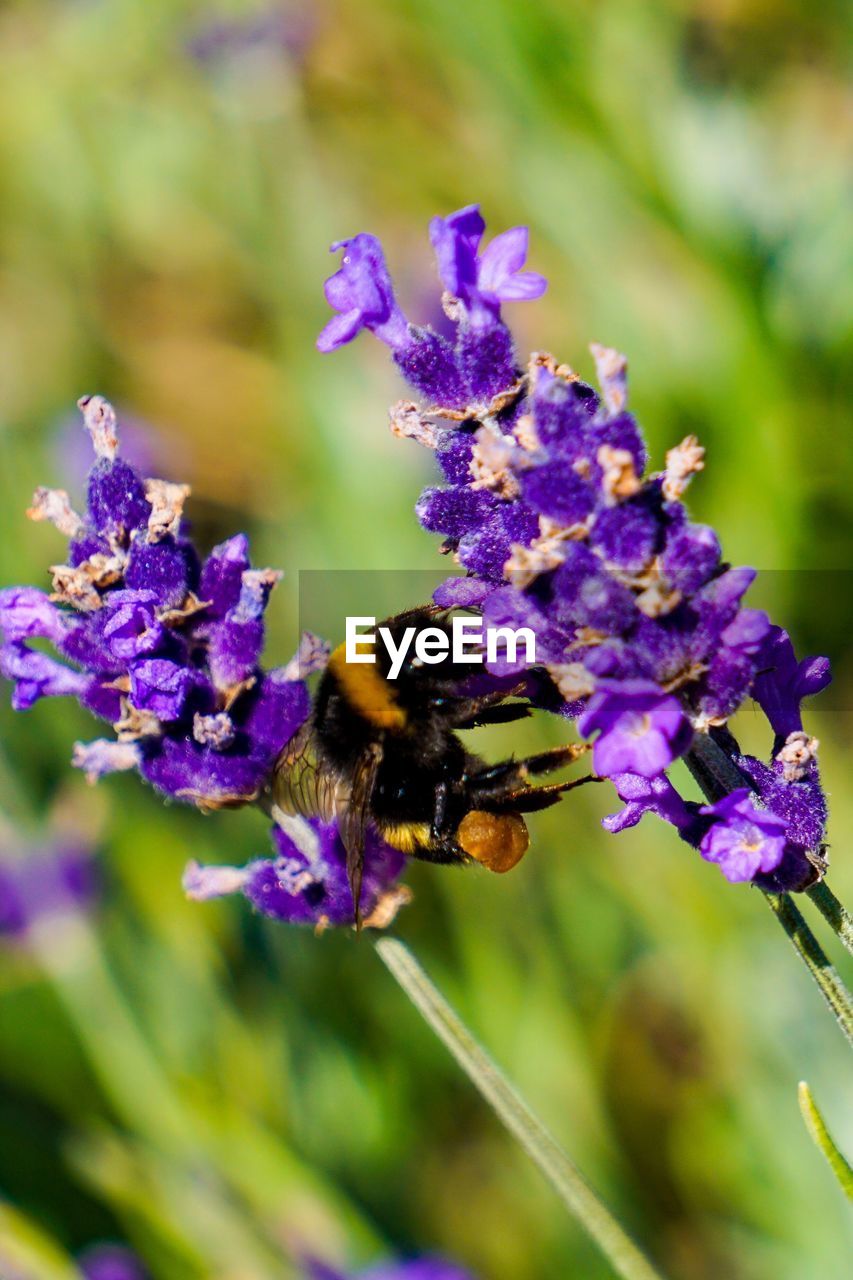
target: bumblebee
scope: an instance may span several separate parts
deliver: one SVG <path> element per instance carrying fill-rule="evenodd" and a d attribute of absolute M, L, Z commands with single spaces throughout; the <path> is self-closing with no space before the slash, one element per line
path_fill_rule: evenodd
<path fill-rule="evenodd" d="M 524 686 L 471 694 L 472 666 L 452 661 L 448 611 L 425 605 L 383 622 L 397 647 L 408 628 L 437 627 L 448 635 L 448 654 L 428 666 L 409 653 L 394 680 L 389 678 L 390 658 L 376 645 L 373 663 L 348 663 L 345 644 L 334 649 L 322 674 L 309 720 L 285 748 L 275 765 L 271 801 L 285 814 L 337 820 L 347 857 L 347 868 L 358 924 L 366 829 L 371 822 L 386 842 L 410 856 L 437 863 L 458 864 L 477 862 L 498 874 L 515 867 L 528 848 L 529 837 L 523 814 L 550 807 L 566 791 L 591 778 L 532 786 L 530 776 L 547 774 L 577 759 L 586 747 L 566 744 L 536 755 L 489 764 L 465 748 L 456 731 L 519 720 L 530 715 L 530 706 L 517 698 Z M 359 653 L 367 652 L 359 640 Z"/>

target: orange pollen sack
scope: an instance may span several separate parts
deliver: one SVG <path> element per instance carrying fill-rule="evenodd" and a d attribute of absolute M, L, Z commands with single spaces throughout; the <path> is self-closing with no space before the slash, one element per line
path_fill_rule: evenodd
<path fill-rule="evenodd" d="M 493 872 L 503 873 L 512 869 L 524 855 L 529 845 L 529 834 L 523 818 L 517 814 L 500 815 L 473 809 L 463 819 L 456 832 L 456 841 L 464 852 Z"/>

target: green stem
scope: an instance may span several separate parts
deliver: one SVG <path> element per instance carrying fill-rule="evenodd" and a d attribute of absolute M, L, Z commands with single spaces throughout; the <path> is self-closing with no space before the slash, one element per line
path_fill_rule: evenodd
<path fill-rule="evenodd" d="M 649 1263 L 594 1192 L 566 1154 L 487 1054 L 437 989 L 408 949 L 396 939 L 384 936 L 374 944 L 381 959 L 430 1027 L 445 1045 L 506 1128 L 527 1152 L 568 1208 L 595 1241 L 623 1280 L 660 1280 L 660 1276 Z"/>
<path fill-rule="evenodd" d="M 853 1001 L 849 992 L 825 954 L 789 895 L 764 894 L 766 899 L 798 954 L 814 979 L 849 1043 L 853 1046 Z"/>
<path fill-rule="evenodd" d="M 848 951 L 853 953 L 853 918 L 833 893 L 824 880 L 807 890 L 808 895 L 832 928 Z"/>
<path fill-rule="evenodd" d="M 817 1147 L 821 1150 L 838 1182 L 847 1197 L 853 1201 L 853 1169 L 836 1145 L 828 1130 L 807 1083 L 803 1080 L 798 1087 L 798 1098 L 801 1111 L 807 1128 Z"/>

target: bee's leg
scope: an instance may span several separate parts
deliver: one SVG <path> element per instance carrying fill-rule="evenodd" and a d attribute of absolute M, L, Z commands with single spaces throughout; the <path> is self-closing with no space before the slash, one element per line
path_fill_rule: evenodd
<path fill-rule="evenodd" d="M 517 787 L 525 782 L 529 776 L 551 772 L 572 763 L 581 757 L 590 748 L 585 744 L 565 744 L 519 760 L 510 759 L 486 768 L 473 776 L 470 781 L 480 790 L 493 784 L 496 791 L 504 790 L 508 787 Z"/>
<path fill-rule="evenodd" d="M 514 722 L 531 715 L 531 709 L 527 704 L 516 702 L 514 703 L 504 703 L 486 708 L 481 711 L 475 711 L 461 720 L 454 719 L 453 724 L 456 729 L 465 730 L 481 726 Z"/>
<path fill-rule="evenodd" d="M 447 780 L 442 780 L 435 786 L 433 815 L 431 825 L 432 837 L 434 841 L 440 840 L 444 831 L 447 814 L 447 806 L 449 789 Z"/>
<path fill-rule="evenodd" d="M 585 743 L 578 744 L 565 744 L 534 755 L 523 758 L 517 762 L 517 767 L 522 778 L 526 778 L 530 775 L 537 775 L 553 771 L 576 761 L 589 751 L 589 745 Z"/>
<path fill-rule="evenodd" d="M 589 783 L 603 781 L 598 776 L 586 775 L 581 778 L 539 787 L 524 787 L 520 789 L 491 795 L 482 799 L 483 807 L 494 813 L 529 813 L 550 807 L 557 802 L 563 794 L 575 788 Z"/>
<path fill-rule="evenodd" d="M 474 697 L 440 699 L 436 702 L 446 713 L 448 721 L 453 727 L 461 729 L 472 728 L 479 724 L 500 723 L 501 719 L 491 719 L 490 717 L 503 710 L 503 703 L 507 705 L 507 710 L 511 709 L 511 714 L 504 715 L 506 720 L 519 719 L 530 714 L 530 710 L 527 704 L 507 704 L 509 698 L 519 694 L 524 691 L 525 684 L 521 683 L 511 688 L 494 691 Z"/>

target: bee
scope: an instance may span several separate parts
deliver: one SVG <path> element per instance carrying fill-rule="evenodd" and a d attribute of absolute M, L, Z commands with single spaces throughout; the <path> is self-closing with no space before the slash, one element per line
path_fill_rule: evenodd
<path fill-rule="evenodd" d="M 424 605 L 383 622 L 397 647 L 408 627 L 436 626 L 448 636 L 448 654 L 429 666 L 408 653 L 395 679 L 389 679 L 390 659 L 377 645 L 373 663 L 349 663 L 343 643 L 331 653 L 318 687 L 309 720 L 283 750 L 273 771 L 272 802 L 284 814 L 337 820 L 344 848 L 358 926 L 366 830 L 371 823 L 387 843 L 412 857 L 443 864 L 478 863 L 499 874 L 511 870 L 528 850 L 529 836 L 523 815 L 551 806 L 569 789 L 593 778 L 532 786 L 529 778 L 551 772 L 577 759 L 587 748 L 568 744 L 532 756 L 489 764 L 466 748 L 456 731 L 520 720 L 530 715 L 530 705 L 517 699 L 524 686 L 470 694 L 471 666 L 454 661 L 449 652 L 449 612 Z M 365 653 L 364 641 L 359 637 L 359 653 Z"/>

